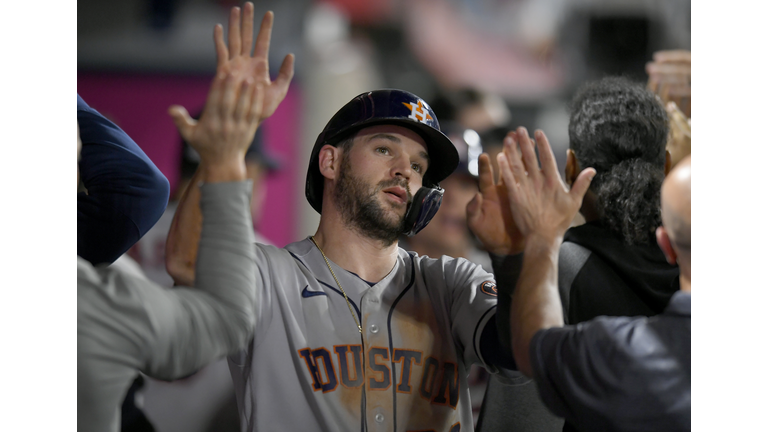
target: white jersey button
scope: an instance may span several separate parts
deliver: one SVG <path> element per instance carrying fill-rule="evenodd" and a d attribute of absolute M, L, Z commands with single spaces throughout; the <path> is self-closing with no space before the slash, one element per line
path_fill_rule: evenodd
<path fill-rule="evenodd" d="M 378 333 L 379 329 L 377 325 L 374 324 L 370 326 L 370 331 L 375 334 Z"/>
<path fill-rule="evenodd" d="M 379 413 L 380 414 L 376 414 L 375 417 L 374 416 L 376 422 L 381 423 L 384 421 L 384 417 L 383 414 Z"/>

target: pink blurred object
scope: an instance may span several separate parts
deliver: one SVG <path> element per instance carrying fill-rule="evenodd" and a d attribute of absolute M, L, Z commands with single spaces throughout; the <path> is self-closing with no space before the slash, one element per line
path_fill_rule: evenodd
<path fill-rule="evenodd" d="M 208 76 L 160 75 L 145 75 L 121 73 L 84 73 L 78 73 L 78 92 L 89 105 L 116 123 L 137 143 L 169 180 L 172 192 L 175 188 L 179 174 L 178 170 L 181 141 L 167 110 L 173 104 L 183 105 L 192 115 L 202 110 L 211 80 Z M 264 123 L 264 143 L 267 150 L 282 162 L 281 170 L 267 177 L 267 194 L 258 231 L 275 244 L 281 247 L 296 240 L 295 233 L 297 206 L 295 196 L 296 166 L 290 162 L 298 159 L 301 120 L 299 116 L 299 92 L 294 83 L 285 99 L 273 116 Z"/>
<path fill-rule="evenodd" d="M 563 76 L 563 66 L 549 53 L 537 59 L 531 53 L 530 49 L 520 44 L 514 44 L 472 29 L 453 8 L 448 2 L 432 0 L 409 2 L 405 26 L 412 49 L 428 70 L 433 73 L 441 84 L 449 88 L 472 88 L 518 99 L 536 99 L 556 93 L 564 83 Z"/>
<path fill-rule="evenodd" d="M 390 17 L 393 9 L 391 0 L 367 0 L 363 1 L 357 0 L 321 0 L 317 3 L 325 3 L 334 5 L 345 14 L 352 23 L 359 24 L 373 24 L 380 23 Z"/>

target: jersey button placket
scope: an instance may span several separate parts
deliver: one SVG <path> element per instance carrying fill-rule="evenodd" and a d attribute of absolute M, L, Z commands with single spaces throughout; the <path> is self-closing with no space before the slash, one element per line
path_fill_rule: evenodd
<path fill-rule="evenodd" d="M 377 325 L 373 324 L 369 327 L 371 333 L 376 334 L 379 332 L 379 329 Z"/>
<path fill-rule="evenodd" d="M 384 415 L 380 413 L 379 413 L 375 415 L 374 418 L 377 423 L 383 423 L 384 421 Z"/>

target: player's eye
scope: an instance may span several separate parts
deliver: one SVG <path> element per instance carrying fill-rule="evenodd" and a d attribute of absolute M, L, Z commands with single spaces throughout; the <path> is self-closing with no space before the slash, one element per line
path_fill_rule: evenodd
<path fill-rule="evenodd" d="M 422 173 L 422 168 L 421 164 L 415 162 L 411 164 L 411 170 L 418 173 Z"/>
<path fill-rule="evenodd" d="M 376 152 L 381 154 L 386 155 L 390 153 L 389 149 L 386 147 L 377 147 L 375 150 Z"/>

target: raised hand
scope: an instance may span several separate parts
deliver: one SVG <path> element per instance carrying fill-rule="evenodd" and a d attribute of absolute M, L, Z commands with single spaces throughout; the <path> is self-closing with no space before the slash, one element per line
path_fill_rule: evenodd
<path fill-rule="evenodd" d="M 243 6 L 242 26 L 240 8 L 231 8 L 227 45 L 224 40 L 222 25 L 214 27 L 214 38 L 217 55 L 217 72 L 212 84 L 205 107 L 199 121 L 193 120 L 182 106 L 172 106 L 169 111 L 183 138 L 200 153 L 202 162 L 215 161 L 222 157 L 234 157 L 233 153 L 222 150 L 223 140 L 238 141 L 239 145 L 232 144 L 232 148 L 237 147 L 237 154 L 240 160 L 251 143 L 257 128 L 263 120 L 272 115 L 287 93 L 288 87 L 293 76 L 294 57 L 291 53 L 285 57 L 277 79 L 272 82 L 269 76 L 268 55 L 274 15 L 270 11 L 264 15 L 252 56 L 254 4 L 248 2 Z"/>
<path fill-rule="evenodd" d="M 498 159 L 501 174 L 507 190 L 512 215 L 515 225 L 527 243 L 534 236 L 542 237 L 549 242 L 562 238 L 575 214 L 579 210 L 583 198 L 596 172 L 593 168 L 586 168 L 579 175 L 569 192 L 558 171 L 553 153 L 546 137 L 542 131 L 538 130 L 534 134 L 541 161 L 541 169 L 537 160 L 533 145 L 526 129 L 521 127 L 517 129 L 517 133 L 510 133 L 504 141 L 504 152 L 500 153 Z M 520 148 L 519 153 L 517 149 L 518 143 Z"/>
<path fill-rule="evenodd" d="M 510 255 L 522 252 L 524 247 L 524 239 L 515 225 L 511 212 L 506 188 L 501 178 L 495 184 L 493 169 L 488 154 L 482 154 L 479 159 L 479 192 L 467 206 L 467 215 L 469 227 L 482 243 L 487 251 L 500 255 Z"/>
<path fill-rule="evenodd" d="M 687 117 L 691 117 L 691 52 L 686 50 L 657 51 L 653 56 L 653 61 L 646 64 L 646 71 L 649 76 L 647 88 L 659 96 L 665 104 L 673 101 Z"/>
<path fill-rule="evenodd" d="M 274 15 L 270 10 L 264 14 L 255 43 L 255 47 L 251 56 L 252 49 L 254 8 L 252 2 L 246 2 L 243 8 L 242 28 L 240 24 L 240 9 L 235 7 L 231 10 L 228 36 L 229 42 L 229 48 L 224 42 L 222 26 L 217 26 L 214 32 L 217 54 L 217 73 L 242 73 L 253 77 L 256 83 L 264 85 L 264 104 L 261 121 L 271 116 L 285 96 L 294 73 L 294 54 L 286 54 L 275 82 L 270 80 L 269 67 L 268 59 Z"/>

